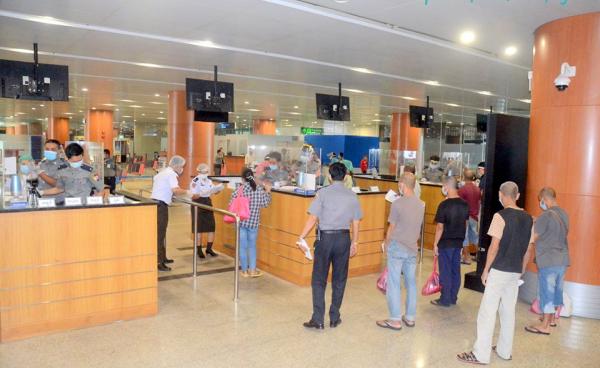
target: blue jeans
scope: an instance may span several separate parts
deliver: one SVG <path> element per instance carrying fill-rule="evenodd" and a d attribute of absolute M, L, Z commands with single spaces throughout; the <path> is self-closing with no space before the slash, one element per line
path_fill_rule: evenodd
<path fill-rule="evenodd" d="M 544 314 L 554 314 L 556 308 L 563 305 L 563 291 L 564 275 L 566 270 L 566 266 L 553 266 L 551 267 L 539 268 L 538 277 L 540 300 L 540 307 Z"/>
<path fill-rule="evenodd" d="M 463 247 L 465 247 L 469 245 L 469 244 L 473 244 L 477 246 L 479 242 L 479 235 L 477 230 L 478 222 L 477 220 L 470 217 L 469 217 L 467 226 L 466 230 L 465 239 L 463 243 Z"/>
<path fill-rule="evenodd" d="M 239 243 L 240 247 L 240 259 L 241 267 L 242 271 L 256 270 L 256 241 L 258 230 L 258 228 L 251 229 L 253 228 L 240 227 L 240 239 Z"/>
<path fill-rule="evenodd" d="M 458 292 L 461 284 L 461 248 L 439 248 L 439 253 L 438 260 L 439 264 L 440 282 L 442 288 L 441 292 L 440 303 L 447 306 L 447 305 L 456 304 Z"/>
<path fill-rule="evenodd" d="M 417 291 L 415 275 L 416 265 L 416 253 L 401 245 L 393 240 L 388 247 L 387 262 L 388 272 L 386 298 L 390 314 L 390 320 L 401 320 L 402 316 L 402 309 L 401 274 L 404 276 L 404 285 L 407 291 L 406 294 L 405 318 L 411 321 L 415 321 L 417 298 Z"/>

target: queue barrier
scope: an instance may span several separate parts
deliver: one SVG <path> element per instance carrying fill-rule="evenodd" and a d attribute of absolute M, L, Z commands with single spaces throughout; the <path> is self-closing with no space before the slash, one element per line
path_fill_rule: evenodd
<path fill-rule="evenodd" d="M 187 199 L 177 197 L 173 197 L 173 200 L 180 203 L 187 204 L 194 207 L 194 217 L 193 222 L 194 234 L 193 257 L 193 281 L 194 289 L 197 289 L 197 269 L 198 249 L 197 245 L 198 239 L 197 225 L 198 219 L 198 208 L 200 208 L 225 215 L 228 215 L 235 218 L 236 236 L 235 249 L 236 253 L 235 258 L 234 283 L 234 296 L 233 301 L 238 303 L 239 297 L 239 254 L 240 248 L 239 244 L 240 234 L 240 219 L 238 215 L 229 211 L 214 207 L 194 202 Z M 139 189 L 139 197 L 146 199 L 146 197 L 143 197 L 143 193 L 151 194 L 150 190 L 141 188 L 143 189 Z M 136 197 L 135 194 L 125 191 L 120 190 L 116 193 L 130 196 L 133 194 L 134 199 Z"/>

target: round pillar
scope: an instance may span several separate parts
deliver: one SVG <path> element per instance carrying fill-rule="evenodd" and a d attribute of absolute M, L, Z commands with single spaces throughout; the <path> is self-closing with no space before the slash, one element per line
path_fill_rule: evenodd
<path fill-rule="evenodd" d="M 184 188 L 188 188 L 192 176 L 196 175 L 196 167 L 201 163 L 207 163 L 213 169 L 213 158 L 215 153 L 214 144 L 214 123 L 206 122 L 194 122 L 194 110 L 186 110 L 186 98 L 185 91 L 179 90 L 169 92 L 168 97 L 168 160 L 174 155 L 180 155 L 186 159 L 186 165 L 183 173 L 179 179 L 180 187 Z"/>
<path fill-rule="evenodd" d="M 62 117 L 55 117 L 49 122 L 48 127 L 47 138 L 52 139 L 57 139 L 60 143 L 64 145 L 67 140 L 69 140 L 69 125 L 70 119 Z"/>
<path fill-rule="evenodd" d="M 409 113 L 404 112 L 402 113 L 393 113 L 392 116 L 390 138 L 390 147 L 391 151 L 390 164 L 390 172 L 396 174 L 398 170 L 398 158 L 395 151 L 418 151 L 419 149 L 421 129 L 412 127 L 410 125 L 410 120 Z"/>
<path fill-rule="evenodd" d="M 108 110 L 90 110 L 88 113 L 88 117 L 85 129 L 85 137 L 87 141 L 102 143 L 104 148 L 113 151 L 113 112 Z"/>
<path fill-rule="evenodd" d="M 258 119 L 253 121 L 253 134 L 262 135 L 276 135 L 276 121 L 267 119 Z"/>
<path fill-rule="evenodd" d="M 545 186 L 553 187 L 557 191 L 559 205 L 566 210 L 570 218 L 569 245 L 571 264 L 566 275 L 565 290 L 573 300 L 574 315 L 600 318 L 600 225 L 600 169 L 600 69 L 597 64 L 600 59 L 600 12 L 596 12 L 562 19 L 545 24 L 536 30 L 534 50 L 531 112 L 526 210 L 535 216 L 540 214 L 537 198 L 538 191 Z M 561 92 L 556 89 L 553 81 L 559 74 L 563 61 L 576 67 L 576 76 L 571 78 L 571 83 L 567 89 Z M 528 275 L 532 282 L 524 285 L 535 285 L 535 266 L 530 264 Z M 530 287 L 521 292 L 531 299 L 535 296 L 535 287 Z"/>

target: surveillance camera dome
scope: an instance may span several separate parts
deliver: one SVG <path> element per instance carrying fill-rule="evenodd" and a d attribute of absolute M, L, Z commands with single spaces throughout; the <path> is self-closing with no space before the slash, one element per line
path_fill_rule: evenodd
<path fill-rule="evenodd" d="M 570 78 L 563 75 L 559 75 L 554 81 L 554 83 L 558 91 L 563 91 L 567 89 L 571 81 Z"/>

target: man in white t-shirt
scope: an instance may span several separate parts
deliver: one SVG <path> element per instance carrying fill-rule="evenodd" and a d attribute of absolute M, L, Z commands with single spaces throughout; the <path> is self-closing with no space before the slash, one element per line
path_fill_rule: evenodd
<path fill-rule="evenodd" d="M 168 259 L 166 255 L 166 234 L 168 223 L 168 207 L 172 202 L 173 195 L 185 195 L 188 191 L 179 187 L 178 176 L 182 174 L 186 161 L 183 157 L 176 155 L 170 159 L 168 167 L 160 171 L 153 179 L 153 184 L 151 198 L 158 202 L 157 227 L 157 231 L 158 235 L 157 240 L 158 271 L 169 271 L 172 269 L 165 264 L 169 263 L 173 263 L 173 259 Z"/>

